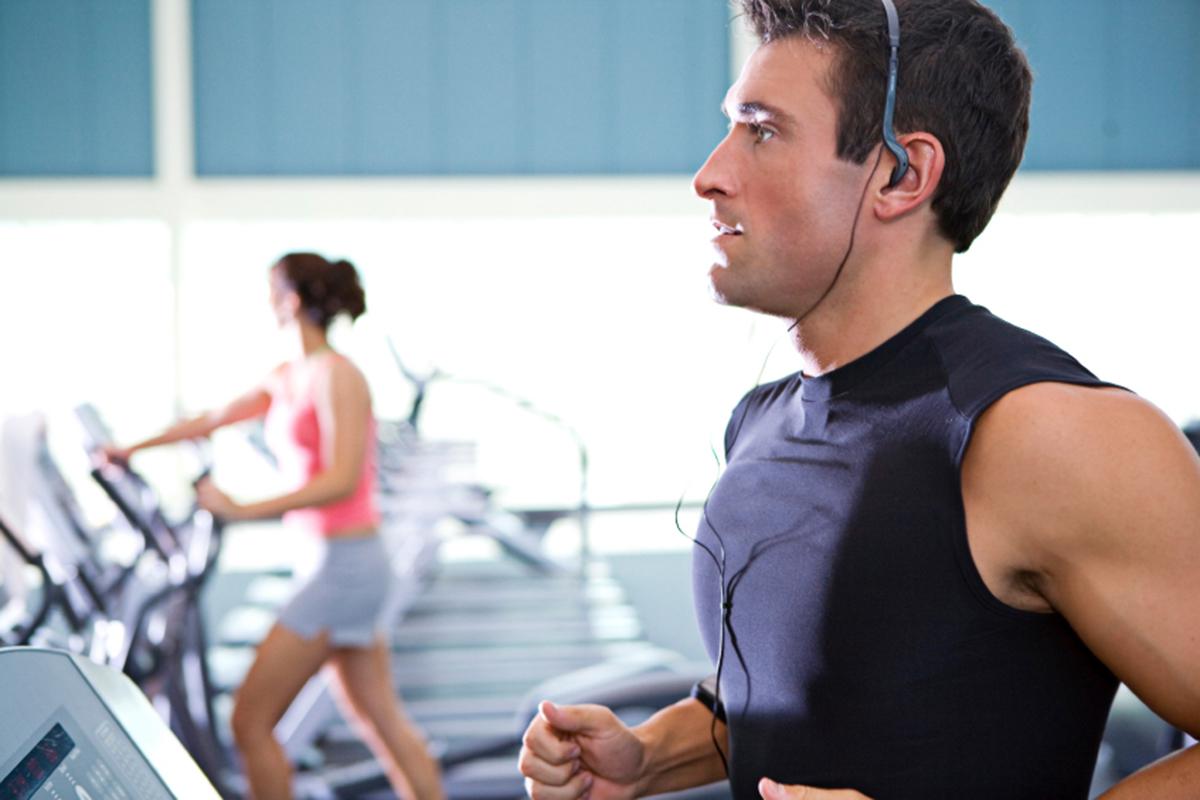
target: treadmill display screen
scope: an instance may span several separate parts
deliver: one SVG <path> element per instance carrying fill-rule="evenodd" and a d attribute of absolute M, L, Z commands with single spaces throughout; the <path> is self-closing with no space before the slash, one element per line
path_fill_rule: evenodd
<path fill-rule="evenodd" d="M 28 800 L 33 797 L 59 766 L 75 748 L 75 742 L 60 724 L 56 723 L 50 730 L 9 773 L 0 784 L 0 798 L 16 800 Z"/>

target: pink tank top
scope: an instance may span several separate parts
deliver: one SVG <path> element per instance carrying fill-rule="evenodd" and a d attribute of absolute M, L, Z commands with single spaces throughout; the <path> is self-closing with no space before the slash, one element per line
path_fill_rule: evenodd
<path fill-rule="evenodd" d="M 321 452 L 321 436 L 311 381 L 306 386 L 293 378 L 293 364 L 287 364 L 278 371 L 271 387 L 271 402 L 265 421 L 265 436 L 279 462 L 279 467 L 290 491 L 305 485 L 324 469 L 325 461 Z M 284 513 L 284 524 L 329 537 L 344 532 L 376 528 L 380 522 L 376 498 L 376 425 L 373 417 L 368 422 L 367 439 L 361 473 L 354 493 L 347 498 L 324 505 L 298 509 Z"/>

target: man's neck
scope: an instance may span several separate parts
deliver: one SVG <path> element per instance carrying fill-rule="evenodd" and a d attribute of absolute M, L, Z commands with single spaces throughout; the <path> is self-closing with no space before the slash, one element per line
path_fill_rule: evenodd
<path fill-rule="evenodd" d="M 900 278 L 895 280 L 876 280 L 872 286 L 846 286 L 844 292 L 833 292 L 817 309 L 795 324 L 791 332 L 795 346 L 801 357 L 805 375 L 819 376 L 845 365 L 870 352 L 897 334 L 939 301 L 954 293 L 948 263 L 946 269 L 933 272 L 900 272 Z"/>

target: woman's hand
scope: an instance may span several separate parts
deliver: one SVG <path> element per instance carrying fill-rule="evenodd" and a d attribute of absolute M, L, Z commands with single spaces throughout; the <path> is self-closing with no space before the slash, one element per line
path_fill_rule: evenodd
<path fill-rule="evenodd" d="M 130 459 L 134 451 L 132 448 L 123 448 L 114 444 L 110 444 L 97 449 L 94 453 L 94 457 L 99 464 L 106 466 L 113 466 L 128 467 Z"/>
<path fill-rule="evenodd" d="M 233 521 L 243 518 L 245 507 L 234 501 L 226 494 L 215 486 L 211 478 L 205 477 L 196 483 L 197 502 L 199 506 L 218 518 L 229 521 Z"/>
<path fill-rule="evenodd" d="M 763 778 L 758 785 L 760 796 L 765 800 L 871 800 L 864 795 L 854 790 L 826 790 L 794 785 L 788 786 L 777 783 L 767 778 Z"/>

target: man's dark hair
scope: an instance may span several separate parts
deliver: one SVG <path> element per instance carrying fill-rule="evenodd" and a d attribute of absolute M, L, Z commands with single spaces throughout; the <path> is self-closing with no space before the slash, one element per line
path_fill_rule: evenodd
<path fill-rule="evenodd" d="M 1020 162 L 1027 137 L 1032 76 L 1024 54 L 1017 48 L 1011 30 L 991 11 L 974 0 L 894 0 L 900 16 L 901 40 L 895 122 L 896 132 L 926 131 L 938 137 L 946 153 L 946 166 L 931 203 L 942 232 L 958 252 L 965 252 L 989 221 Z M 886 16 L 882 0 L 739 0 L 746 17 L 763 43 L 791 36 L 806 36 L 815 42 L 828 41 L 836 50 L 826 89 L 838 105 L 837 157 L 862 164 L 881 140 L 888 57 Z"/>

